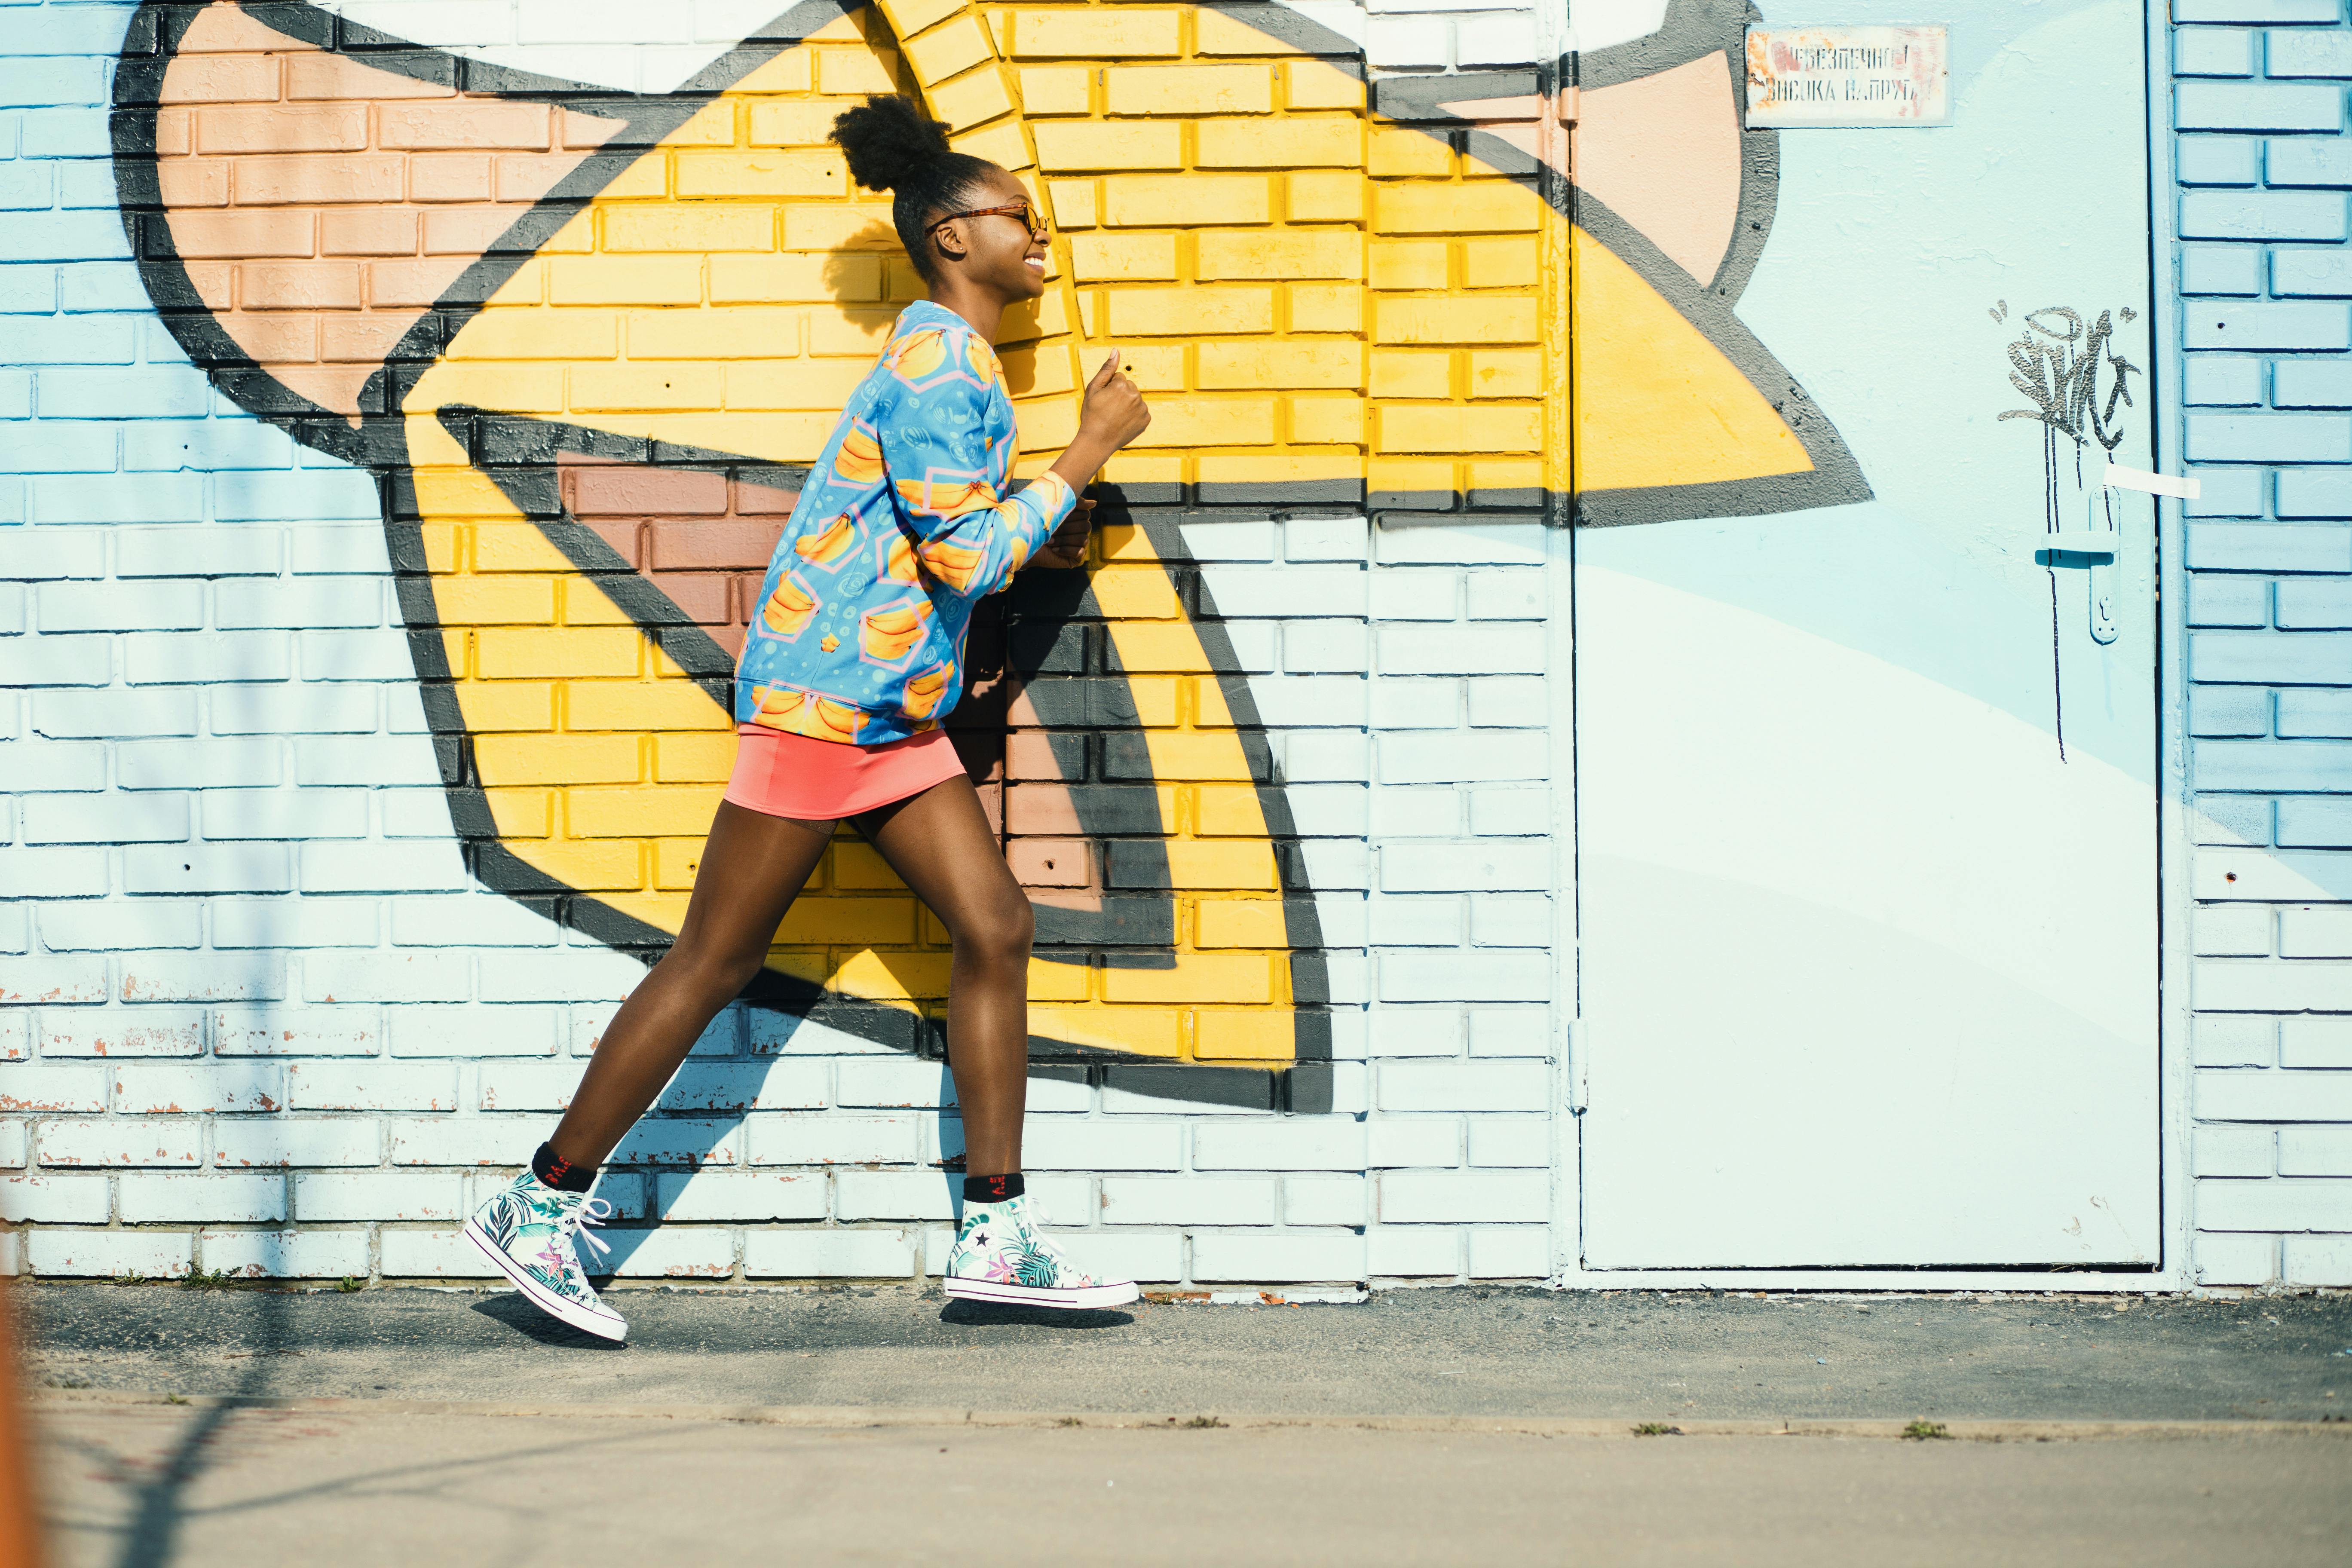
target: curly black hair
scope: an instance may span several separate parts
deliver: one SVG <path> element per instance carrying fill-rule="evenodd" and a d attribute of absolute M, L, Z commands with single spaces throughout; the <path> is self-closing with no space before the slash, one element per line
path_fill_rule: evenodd
<path fill-rule="evenodd" d="M 937 280 L 939 258 L 924 226 L 967 199 L 998 165 L 950 149 L 947 124 L 927 118 L 911 100 L 901 96 L 875 95 L 836 118 L 830 138 L 845 152 L 852 176 L 864 188 L 893 192 L 893 225 L 908 254 L 926 281 Z"/>

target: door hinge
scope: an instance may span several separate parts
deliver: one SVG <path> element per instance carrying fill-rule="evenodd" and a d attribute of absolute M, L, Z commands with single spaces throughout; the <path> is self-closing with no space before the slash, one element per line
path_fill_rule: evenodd
<path fill-rule="evenodd" d="M 1587 1069 L 1590 1044 L 1590 1025 L 1580 1018 L 1570 1018 L 1563 1024 L 1563 1090 L 1567 1108 L 1573 1114 L 1581 1114 L 1587 1107 L 1588 1073 Z"/>

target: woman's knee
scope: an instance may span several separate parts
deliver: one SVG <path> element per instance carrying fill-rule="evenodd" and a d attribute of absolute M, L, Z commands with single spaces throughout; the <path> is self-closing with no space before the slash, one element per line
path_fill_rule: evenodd
<path fill-rule="evenodd" d="M 666 979 L 698 995 L 717 995 L 724 1002 L 732 999 L 755 979 L 765 963 L 765 949 L 758 952 L 730 951 L 721 945 L 692 940 L 691 935 L 682 935 L 664 956 L 656 969 Z"/>
<path fill-rule="evenodd" d="M 1016 893 L 1011 898 L 992 903 L 988 909 L 965 916 L 950 927 L 950 934 L 958 957 L 989 965 L 1016 968 L 1026 966 L 1034 940 L 1035 917 L 1026 898 Z"/>

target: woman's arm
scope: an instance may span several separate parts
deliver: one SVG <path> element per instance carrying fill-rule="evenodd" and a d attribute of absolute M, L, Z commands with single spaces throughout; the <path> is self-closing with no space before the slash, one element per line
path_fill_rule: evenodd
<path fill-rule="evenodd" d="M 915 552 L 930 575 L 961 596 L 974 599 L 1000 590 L 1076 506 L 1075 487 L 1051 470 L 1013 496 L 1002 496 L 993 483 L 982 434 L 989 394 L 960 380 L 933 390 L 919 411 L 898 405 L 877 412 L 877 435 L 887 474 L 916 536 Z"/>

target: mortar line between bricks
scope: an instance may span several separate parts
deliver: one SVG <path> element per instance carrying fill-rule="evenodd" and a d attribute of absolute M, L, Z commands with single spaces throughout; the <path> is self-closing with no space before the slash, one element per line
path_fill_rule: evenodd
<path fill-rule="evenodd" d="M 1218 1412 L 981 1411 L 928 1407 L 785 1405 L 712 1406 L 195 1395 L 128 1390 L 51 1391 L 30 1401 L 36 1414 L 90 1407 L 162 1407 L 311 1414 L 679 1420 L 831 1429 L 930 1427 L 1070 1428 L 1106 1430 L 1193 1429 L 1187 1424 L 1211 1418 L 1225 1430 L 1305 1428 L 1624 1438 L 1635 1436 L 1633 1417 L 1547 1417 L 1345 1415 L 1249 1415 Z M 2028 1442 L 2261 1436 L 2352 1439 L 2352 1422 L 2245 1420 L 1952 1420 L 1942 1423 L 1948 1439 L 1978 1442 Z M 1851 1438 L 1903 1441 L 1912 1417 L 1870 1419 L 1680 1420 L 1674 1434 L 1685 1436 Z"/>

